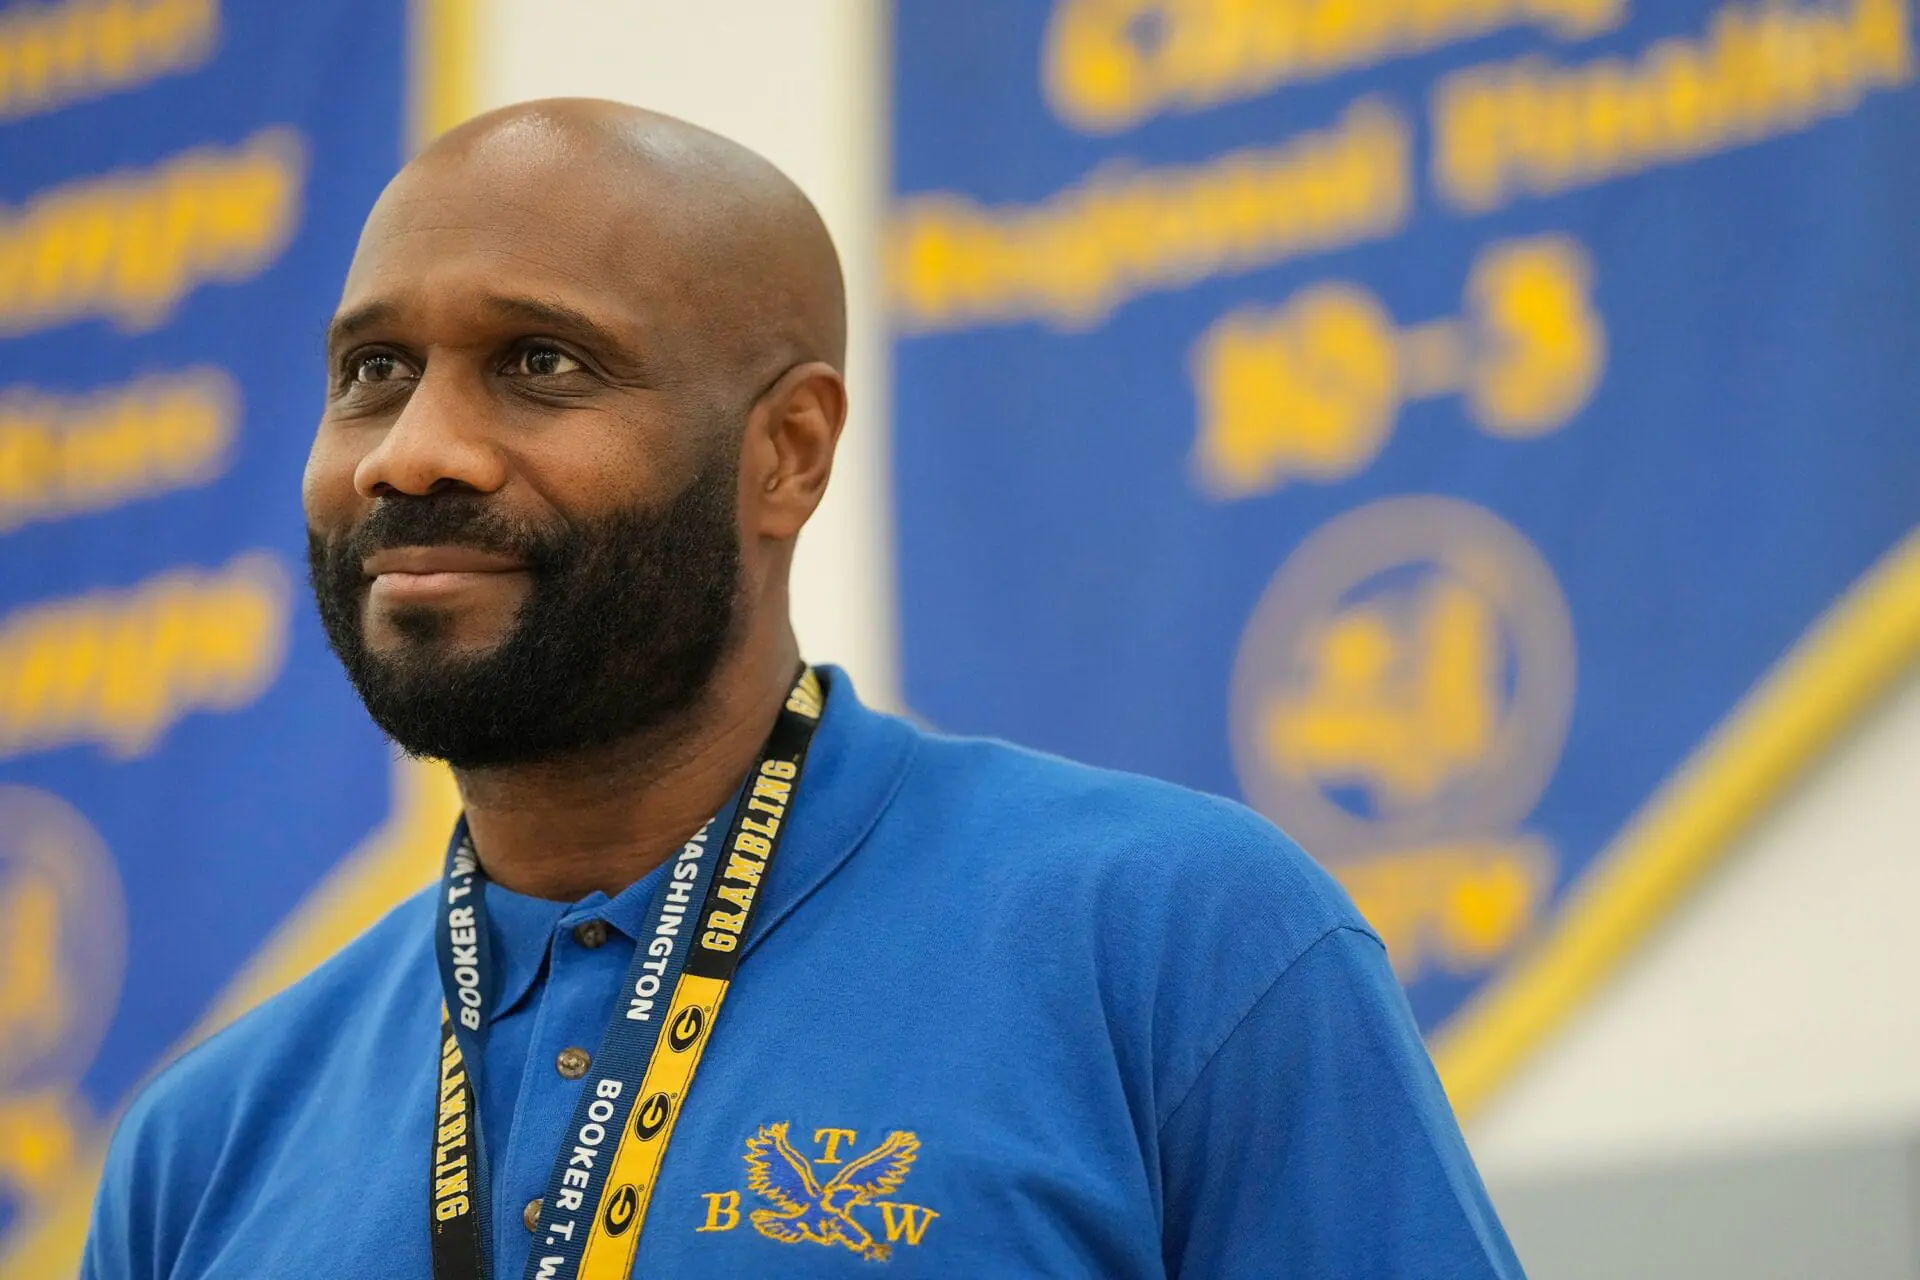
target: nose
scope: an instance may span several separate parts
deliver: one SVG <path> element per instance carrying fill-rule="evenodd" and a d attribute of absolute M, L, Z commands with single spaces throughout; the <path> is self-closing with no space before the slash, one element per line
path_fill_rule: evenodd
<path fill-rule="evenodd" d="M 424 370 L 403 408 L 374 447 L 354 468 L 354 488 L 363 499 L 396 494 L 423 496 L 456 487 L 491 493 L 506 483 L 507 466 L 490 430 L 490 407 L 478 388 L 466 386 L 457 369 L 449 369 L 443 361 Z"/>

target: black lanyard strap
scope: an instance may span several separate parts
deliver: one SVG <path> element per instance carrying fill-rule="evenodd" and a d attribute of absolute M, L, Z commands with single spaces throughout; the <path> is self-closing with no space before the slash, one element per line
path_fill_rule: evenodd
<path fill-rule="evenodd" d="M 659 1170 L 747 937 L 801 784 L 806 756 L 823 708 L 824 692 L 814 671 L 803 668 L 734 804 L 724 840 L 711 846 L 712 821 L 681 850 L 655 894 L 652 934 L 637 941 L 632 963 L 551 1172 L 526 1272 L 527 1280 L 627 1280 Z M 480 869 L 462 818 L 449 848 L 437 942 L 444 999 L 430 1217 L 434 1280 L 486 1280 L 491 1236 L 490 1187 L 478 1113 L 476 1067 L 481 1060 L 494 987 Z"/>
<path fill-rule="evenodd" d="M 479 1123 L 477 1081 L 473 1078 L 490 1012 L 492 981 L 491 939 L 484 912 L 483 875 L 462 815 L 451 840 L 443 876 L 436 933 L 436 952 L 443 988 L 436 1116 L 432 1131 L 431 1196 L 432 1258 L 435 1277 L 485 1280 L 491 1230 L 489 1179 Z"/>

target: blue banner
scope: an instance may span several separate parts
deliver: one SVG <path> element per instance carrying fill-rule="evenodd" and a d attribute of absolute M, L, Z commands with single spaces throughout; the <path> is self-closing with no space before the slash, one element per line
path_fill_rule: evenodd
<path fill-rule="evenodd" d="M 408 12 L 401 0 L 312 0 L 298 4 L 205 0 L 45 0 L 0 6 L 0 1273 L 57 1275 L 22 1245 L 30 1226 L 85 1206 L 101 1135 L 133 1087 L 191 1033 L 297 906 L 389 815 L 394 765 L 330 655 L 306 597 L 299 477 L 323 396 L 321 340 L 362 220 L 408 144 Z"/>
<path fill-rule="evenodd" d="M 1383 936 L 1458 1104 L 1470 1107 L 1795 771 L 1920 650 L 1920 109 L 1911 0 L 902 0 L 894 23 L 894 199 L 887 242 L 906 700 L 927 719 L 1242 798 L 1290 832 L 1342 880 Z"/>

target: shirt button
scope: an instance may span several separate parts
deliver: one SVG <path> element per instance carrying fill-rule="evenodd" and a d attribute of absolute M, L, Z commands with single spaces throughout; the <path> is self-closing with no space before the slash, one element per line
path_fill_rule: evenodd
<path fill-rule="evenodd" d="M 603 920 L 593 919 L 577 925 L 573 931 L 574 938 L 583 948 L 594 949 L 600 947 L 606 940 L 609 928 Z"/>
<path fill-rule="evenodd" d="M 542 1199 L 537 1197 L 528 1202 L 523 1211 L 523 1222 L 529 1232 L 537 1231 L 539 1218 L 542 1207 Z"/>
<path fill-rule="evenodd" d="M 591 1064 L 590 1054 L 580 1047 L 569 1047 L 564 1049 L 557 1055 L 556 1066 L 559 1073 L 567 1079 L 576 1080 L 585 1075 Z"/>

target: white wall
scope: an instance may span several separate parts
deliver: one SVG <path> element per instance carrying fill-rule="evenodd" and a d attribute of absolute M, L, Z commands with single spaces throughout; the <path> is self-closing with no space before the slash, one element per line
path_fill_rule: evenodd
<path fill-rule="evenodd" d="M 1920 708 L 1918 674 L 1724 857 L 1718 869 L 1565 1032 L 1538 1054 L 1479 1117 L 1470 1134 L 1483 1171 L 1495 1178 L 1828 1139 L 1899 1127 L 1920 1131 Z"/>
<path fill-rule="evenodd" d="M 827 222 L 842 255 L 849 292 L 849 381 L 852 409 L 827 500 L 801 540 L 794 573 L 795 623 L 807 657 L 845 665 L 868 703 L 899 706 L 891 593 L 891 524 L 884 486 L 887 473 L 884 346 L 877 320 L 879 288 L 875 243 L 885 178 L 884 85 L 872 69 L 881 65 L 881 0 L 479 0 L 479 107 L 486 108 L 548 95 L 614 98 L 678 116 L 733 138 L 773 160 L 809 194 Z"/>
<path fill-rule="evenodd" d="M 1535 1058 L 1469 1131 L 1488 1175 L 1499 1177 L 1920 1121 L 1920 742 L 1920 678 L 1723 861 L 1719 870 L 1564 1035 Z M 481 91 L 486 105 L 560 93 L 614 97 L 678 114 L 749 144 L 785 168 L 817 201 L 843 252 L 851 291 L 853 416 L 829 501 L 803 542 L 796 583 L 797 618 L 810 655 L 845 662 L 869 696 L 897 702 L 886 477 L 884 379 L 875 255 L 885 164 L 881 0 L 485 0 Z"/>

